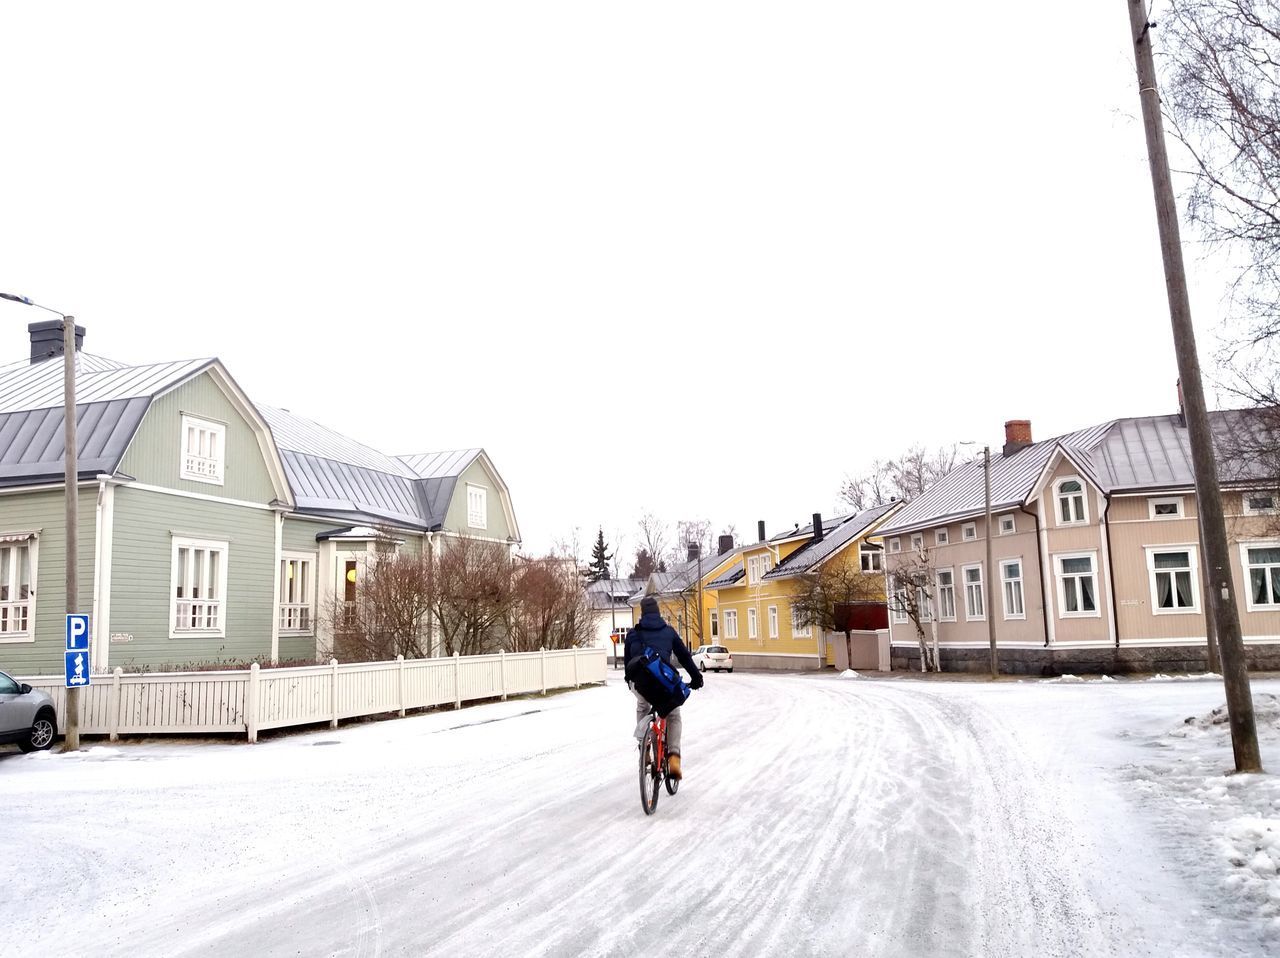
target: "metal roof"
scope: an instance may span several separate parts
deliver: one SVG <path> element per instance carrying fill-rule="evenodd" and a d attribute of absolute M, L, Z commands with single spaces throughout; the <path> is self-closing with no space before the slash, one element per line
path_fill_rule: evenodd
<path fill-rule="evenodd" d="M 589 583 L 585 589 L 589 604 L 593 609 L 607 611 L 618 609 L 629 609 L 629 598 L 639 589 L 643 587 L 645 580 L 641 578 L 623 578 L 619 579 L 607 579 Z"/>
<path fill-rule="evenodd" d="M 434 479 L 460 476 L 483 451 L 479 448 L 466 449 L 400 456 L 396 458 L 406 466 L 417 476 L 424 479 Z"/>
<path fill-rule="evenodd" d="M 64 477 L 64 409 L 59 408 L 18 411 L 0 414 L 0 486 L 24 485 L 42 481 L 61 481 Z M 77 405 L 77 471 L 82 478 L 115 471 L 150 404 L 147 397 Z"/>
<path fill-rule="evenodd" d="M 289 450 L 281 450 L 285 471 L 299 511 L 360 520 L 366 522 L 389 522 L 417 527 L 432 525 L 423 515 L 413 480 L 360 466 Z"/>
<path fill-rule="evenodd" d="M 765 579 L 779 579 L 802 573 L 818 565 L 833 554 L 863 535 L 887 514 L 899 506 L 897 502 L 891 502 L 848 517 L 829 533 L 824 530 L 824 538 L 816 542 L 811 541 L 790 554 L 764 576 Z"/>
<path fill-rule="evenodd" d="M 316 457 L 409 479 L 418 477 L 404 462 L 285 409 L 254 403 L 269 425 L 278 448 L 312 457 Z"/>
<path fill-rule="evenodd" d="M 142 397 L 151 397 L 191 377 L 216 361 L 211 359 L 198 359 L 141 366 L 124 366 L 96 357 L 86 357 L 77 363 L 76 384 L 76 405 Z M 0 412 L 62 407 L 64 395 L 64 367 L 60 356 L 34 364 L 11 364 L 0 370 Z"/>
<path fill-rule="evenodd" d="M 724 588 L 732 585 L 739 581 L 745 575 L 744 562 L 739 558 L 737 561 L 718 577 L 707 584 L 707 588 L 714 589 Z"/>

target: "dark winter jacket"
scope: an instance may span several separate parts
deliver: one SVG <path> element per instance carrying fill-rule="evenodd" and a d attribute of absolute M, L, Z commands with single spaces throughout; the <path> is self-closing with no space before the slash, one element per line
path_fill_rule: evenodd
<path fill-rule="evenodd" d="M 700 674 L 689 651 L 675 630 L 663 620 L 660 614 L 651 612 L 643 615 L 637 625 L 627 633 L 625 645 L 625 660 L 629 662 L 636 656 L 641 654 L 646 647 L 653 649 L 663 661 L 671 662 L 673 655 L 692 677 L 700 678 Z"/>

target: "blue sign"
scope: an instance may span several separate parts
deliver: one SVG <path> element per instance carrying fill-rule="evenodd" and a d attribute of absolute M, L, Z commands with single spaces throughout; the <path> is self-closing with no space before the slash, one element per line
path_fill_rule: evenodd
<path fill-rule="evenodd" d="M 71 651 L 88 651 L 90 642 L 90 616 L 86 614 L 66 614 L 66 650 Z"/>
<path fill-rule="evenodd" d="M 87 651 L 65 651 L 65 684 L 66 688 L 86 687 L 90 685 L 90 672 L 89 655 Z"/>

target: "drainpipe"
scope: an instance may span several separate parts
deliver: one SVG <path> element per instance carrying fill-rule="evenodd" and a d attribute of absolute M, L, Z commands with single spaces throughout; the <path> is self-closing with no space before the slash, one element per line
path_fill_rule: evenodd
<path fill-rule="evenodd" d="M 1042 530 L 1038 513 L 1028 510 L 1024 505 L 1020 505 L 1020 511 L 1032 517 L 1035 523 L 1037 546 L 1037 550 L 1039 554 L 1039 563 L 1042 567 L 1038 582 L 1042 593 L 1042 616 L 1045 639 L 1044 644 L 1046 648 L 1050 645 L 1049 597 L 1046 593 L 1045 577 L 1049 570 L 1044 567 L 1047 561 L 1047 548 L 1043 548 Z"/>
<path fill-rule="evenodd" d="M 1108 497 L 1101 518 L 1104 530 L 1103 545 L 1106 553 L 1111 617 L 1112 628 L 1114 632 L 1114 645 L 1118 650 L 1120 646 L 1120 632 L 1117 611 L 1116 589 L 1113 554 L 1111 548 L 1110 524 L 1108 520 L 1109 507 L 1111 503 Z"/>

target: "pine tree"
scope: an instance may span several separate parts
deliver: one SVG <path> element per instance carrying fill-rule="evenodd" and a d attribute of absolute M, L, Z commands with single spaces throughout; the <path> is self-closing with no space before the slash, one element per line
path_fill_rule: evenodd
<path fill-rule="evenodd" d="M 631 574 L 632 578 L 641 579 L 647 579 L 649 575 L 655 571 L 655 564 L 653 558 L 650 554 L 647 549 L 642 548 L 637 551 L 634 566 Z"/>
<path fill-rule="evenodd" d="M 603 531 L 600 527 L 592 553 L 592 557 L 586 573 L 588 582 L 599 582 L 609 579 L 611 575 L 609 563 L 613 556 L 608 550 L 603 536 Z"/>

